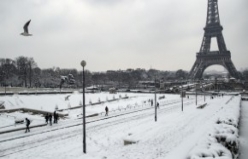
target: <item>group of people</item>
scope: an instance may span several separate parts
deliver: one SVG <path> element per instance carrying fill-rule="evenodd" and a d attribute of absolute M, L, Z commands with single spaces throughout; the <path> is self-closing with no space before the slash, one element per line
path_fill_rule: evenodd
<path fill-rule="evenodd" d="M 150 99 L 147 101 L 151 103 L 151 106 L 153 106 L 153 100 L 151 99 L 150 101 Z M 156 108 L 159 108 L 159 102 L 156 103 L 158 104 L 154 104 L 158 107 Z"/>
<path fill-rule="evenodd" d="M 48 121 L 49 122 L 51 126 L 52 124 L 52 114 L 48 114 L 48 112 L 45 116 L 45 120 L 48 125 Z M 26 118 L 25 117 L 26 124 L 26 128 L 25 133 L 30 132 L 30 130 L 29 126 L 31 122 L 30 119 Z M 57 113 L 56 112 L 55 110 L 53 114 L 54 119 L 54 123 L 58 123 L 58 117 L 59 117 Z"/>
<path fill-rule="evenodd" d="M 49 122 L 51 126 L 52 124 L 52 114 L 48 114 L 48 112 L 45 116 L 45 120 L 48 125 L 48 121 Z M 30 132 L 29 128 L 30 122 L 30 121 L 27 117 L 26 120 L 26 129 L 25 133 L 28 132 Z M 55 110 L 53 114 L 54 119 L 54 123 L 58 123 L 58 117 L 59 117 L 57 113 L 56 112 Z M 107 106 L 105 108 L 105 112 L 106 112 L 105 116 L 109 116 L 108 115 L 109 110 Z M 159 104 L 157 101 L 157 106 L 159 109 Z M 151 99 L 151 104 L 152 106 L 153 102 Z"/>
<path fill-rule="evenodd" d="M 45 116 L 46 123 L 48 124 L 48 120 L 51 126 L 52 124 L 52 114 L 48 114 L 48 112 Z M 56 112 L 55 110 L 53 114 L 54 119 L 54 123 L 58 123 L 58 117 L 59 117 L 57 113 Z"/>

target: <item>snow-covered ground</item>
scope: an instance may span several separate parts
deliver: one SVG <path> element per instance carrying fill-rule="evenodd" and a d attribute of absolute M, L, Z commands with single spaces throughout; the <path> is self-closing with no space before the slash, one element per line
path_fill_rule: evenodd
<path fill-rule="evenodd" d="M 68 118 L 73 119 L 77 118 L 82 117 L 82 109 L 78 108 L 79 109 L 68 109 L 75 107 L 82 105 L 82 94 L 76 92 L 72 94 L 58 94 L 36 95 L 22 95 L 4 96 L 0 96 L 0 102 L 3 103 L 6 109 L 24 108 L 30 108 L 39 110 L 50 111 L 52 114 L 56 107 L 59 109 L 67 109 L 61 112 L 69 114 Z M 104 113 L 106 105 L 108 106 L 110 113 L 114 112 L 123 111 L 127 110 L 141 107 L 150 106 L 149 100 L 152 99 L 154 100 L 154 94 L 144 94 L 128 93 L 130 94 L 123 93 L 111 94 L 102 92 L 104 93 L 86 94 L 85 98 L 86 110 L 86 115 L 89 115 L 97 113 Z M 44 117 L 41 115 L 34 115 L 31 113 L 22 113 L 20 110 L 19 112 L 9 113 L 1 113 L 0 118 L 0 128 L 6 127 L 5 129 L 9 129 L 7 127 L 14 124 L 15 119 L 24 118 L 28 118 L 37 123 L 44 122 Z M 165 96 L 165 98 L 161 100 L 158 99 L 158 102 L 171 102 L 175 101 L 179 102 L 180 100 L 179 95 L 162 94 L 158 94 L 157 97 Z M 103 104 L 94 105 L 90 105 L 90 102 L 95 103 L 99 102 L 100 100 Z M 117 101 L 110 101 L 114 99 Z M 14 126 L 18 127 L 18 125 L 14 125 Z"/>
<path fill-rule="evenodd" d="M 248 150 L 247 152 L 248 148 L 248 101 L 242 101 L 241 113 L 240 128 L 240 146 L 241 144 L 240 150 L 240 154 L 239 159 L 247 159 L 248 157 Z"/>
<path fill-rule="evenodd" d="M 206 98 L 207 106 L 202 109 L 196 109 L 194 95 L 188 99 L 184 98 L 184 112 L 181 111 L 181 101 L 179 95 L 165 95 L 166 99 L 158 100 L 160 104 L 158 111 L 158 119 L 156 123 L 154 120 L 154 107 L 151 107 L 147 101 L 154 98 L 154 94 L 127 94 L 130 98 L 100 105 L 90 106 L 86 106 L 86 112 L 95 112 L 99 113 L 104 111 L 104 107 L 108 105 L 111 111 L 108 117 L 101 114 L 98 116 L 86 119 L 86 129 L 87 154 L 84 154 L 82 148 L 82 119 L 77 119 L 75 114 L 81 114 L 81 109 L 69 110 L 69 117 L 52 126 L 48 126 L 31 129 L 31 132 L 25 134 L 23 130 L 0 135 L 0 157 L 9 158 L 75 158 L 98 159 L 115 159 L 119 158 L 126 159 L 184 159 L 188 158 L 196 153 L 202 153 L 203 150 L 195 149 L 200 145 L 205 145 L 204 140 L 208 140 L 208 135 L 215 129 L 217 121 L 229 119 L 232 110 L 234 115 L 230 118 L 235 118 L 237 114 L 235 112 L 239 111 L 240 97 L 236 96 L 231 99 L 231 96 L 217 97 L 211 100 L 209 97 Z M 76 99 L 72 94 L 69 101 L 65 101 L 65 95 L 55 100 L 55 97 L 49 99 L 48 97 L 41 100 L 37 98 L 31 102 L 25 102 L 32 100 L 24 96 L 4 98 L 1 97 L 1 101 L 12 104 L 12 108 L 19 99 L 19 107 L 29 107 L 37 104 L 37 108 L 40 108 L 42 103 L 42 109 L 46 109 L 51 107 L 52 112 L 56 104 L 60 108 L 67 108 L 69 103 L 71 107 L 76 106 L 80 103 L 81 95 Z M 108 97 L 95 93 L 96 97 L 90 97 L 92 102 L 97 101 L 100 96 L 102 101 Z M 130 145 L 124 145 L 124 140 L 132 141 L 137 143 Z M 203 103 L 203 97 L 198 97 L 198 103 Z M 3 123 L 3 117 L 0 116 L 0 124 Z M 57 101 L 64 101 L 60 103 Z"/>

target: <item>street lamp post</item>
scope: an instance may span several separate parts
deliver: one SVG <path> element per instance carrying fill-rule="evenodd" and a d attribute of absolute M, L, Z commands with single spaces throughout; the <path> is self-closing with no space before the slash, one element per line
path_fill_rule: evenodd
<path fill-rule="evenodd" d="M 6 81 L 5 83 L 5 96 L 6 94 Z"/>
<path fill-rule="evenodd" d="M 198 85 L 197 84 L 199 83 L 196 83 L 195 90 L 196 102 L 196 107 L 197 105 L 197 89 Z M 197 82 L 197 81 L 196 80 L 196 82 Z"/>
<path fill-rule="evenodd" d="M 5 71 L 2 72 L 4 81 L 5 92 L 5 96 L 6 94 L 6 75 Z"/>
<path fill-rule="evenodd" d="M 181 83 L 181 95 L 182 107 L 182 112 L 183 110 L 183 80 Z"/>
<path fill-rule="evenodd" d="M 86 62 L 83 60 L 82 62 L 81 60 L 81 65 L 83 68 L 83 152 L 86 153 L 86 129 L 85 114 L 85 78 L 84 67 L 86 66 Z"/>
<path fill-rule="evenodd" d="M 203 83 L 204 79 L 202 79 L 202 81 L 201 81 L 201 88 L 202 88 L 202 91 L 204 95 L 204 102 L 205 102 L 205 88 Z M 203 92 L 204 91 L 204 92 Z"/>
<path fill-rule="evenodd" d="M 156 98 L 157 100 L 156 95 L 156 78 L 155 80 L 155 84 L 154 82 L 155 90 L 155 98 L 154 102 L 155 100 L 155 106 L 154 104 L 155 108 L 155 123 L 157 120 L 157 102 Z"/>

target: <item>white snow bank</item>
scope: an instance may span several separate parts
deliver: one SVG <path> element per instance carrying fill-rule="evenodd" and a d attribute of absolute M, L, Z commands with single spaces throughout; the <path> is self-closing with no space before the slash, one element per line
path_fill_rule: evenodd
<path fill-rule="evenodd" d="M 238 128 L 239 121 L 240 115 L 240 104 L 241 98 L 242 97 L 238 96 L 234 98 L 233 97 L 227 102 L 225 106 L 222 107 L 223 111 L 223 112 L 222 116 L 218 119 L 217 119 L 216 123 L 213 123 L 212 129 L 209 131 L 208 136 L 203 137 L 203 139 L 191 150 L 187 159 L 195 159 L 206 158 L 210 159 L 214 158 L 223 159 L 237 159 L 238 155 L 239 145 L 238 137 L 239 139 Z"/>

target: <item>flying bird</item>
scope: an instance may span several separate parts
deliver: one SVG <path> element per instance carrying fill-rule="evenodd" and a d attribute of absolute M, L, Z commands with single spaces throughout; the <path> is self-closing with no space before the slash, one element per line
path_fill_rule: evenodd
<path fill-rule="evenodd" d="M 30 25 L 31 20 L 27 21 L 29 22 L 26 22 L 23 28 L 24 30 L 24 32 L 19 35 L 28 36 L 32 36 L 32 34 L 29 34 L 28 29 L 29 23 Z"/>

